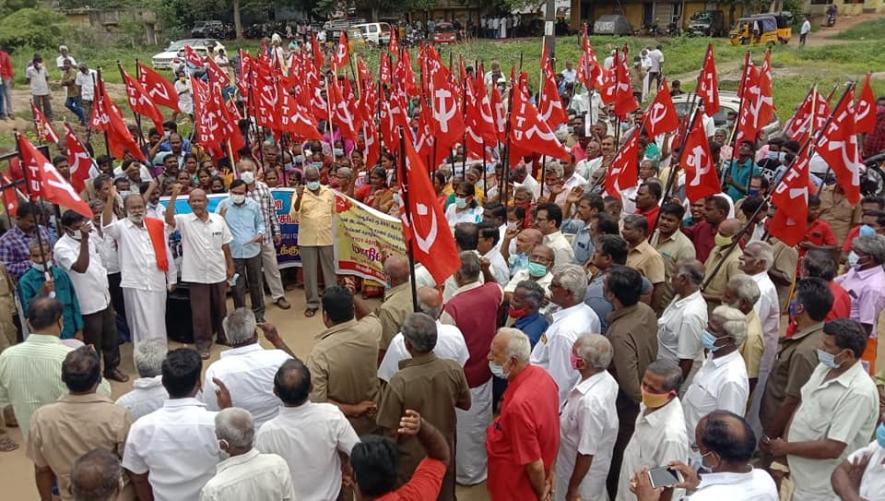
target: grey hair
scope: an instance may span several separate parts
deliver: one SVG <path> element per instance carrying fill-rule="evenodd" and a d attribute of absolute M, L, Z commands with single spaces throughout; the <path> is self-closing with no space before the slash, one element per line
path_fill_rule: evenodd
<path fill-rule="evenodd" d="M 336 174 L 340 176 L 347 176 L 348 178 L 352 177 L 353 173 L 351 168 L 347 167 L 341 167 L 336 170 Z"/>
<path fill-rule="evenodd" d="M 705 270 L 704 266 L 700 261 L 694 260 L 683 260 L 676 263 L 676 276 L 686 277 L 693 285 L 701 285 L 703 282 L 705 274 Z"/>
<path fill-rule="evenodd" d="M 215 431 L 216 437 L 220 440 L 226 440 L 230 446 L 240 449 L 251 449 L 255 432 L 254 427 L 253 418 L 250 412 L 244 409 L 236 407 L 232 407 L 219 411 L 215 417 Z"/>
<path fill-rule="evenodd" d="M 664 378 L 664 391 L 670 391 L 677 390 L 680 386 L 683 379 L 681 367 L 675 361 L 667 359 L 659 359 L 652 362 L 647 366 L 646 371 Z"/>
<path fill-rule="evenodd" d="M 424 313 L 409 313 L 406 317 L 401 329 L 404 337 L 419 353 L 428 353 L 432 351 L 436 345 L 437 341 L 437 328 L 435 320 L 430 316 Z"/>
<path fill-rule="evenodd" d="M 440 165 L 437 170 L 437 171 L 442 173 L 448 181 L 452 176 L 452 171 L 451 167 L 447 164 L 443 164 L 445 165 Z"/>
<path fill-rule="evenodd" d="M 647 163 L 650 164 L 653 169 L 654 167 L 655 171 L 659 171 L 659 162 L 657 159 L 651 158 L 643 158 L 640 163 L 640 167 L 643 163 Z"/>
<path fill-rule="evenodd" d="M 143 196 L 141 194 L 137 193 L 130 193 L 123 199 L 123 203 L 124 207 L 128 209 L 128 202 L 130 199 L 134 199 L 136 198 L 144 200 Z"/>
<path fill-rule="evenodd" d="M 608 368 L 611 363 L 613 356 L 613 348 L 609 340 L 603 335 L 591 333 L 583 333 L 575 341 L 574 346 L 578 356 L 582 359 L 591 367 L 595 369 L 604 370 Z"/>
<path fill-rule="evenodd" d="M 746 245 L 745 250 L 752 247 L 754 248 L 753 252 L 756 259 L 764 262 L 766 271 L 774 264 L 774 255 L 772 246 L 768 242 L 762 241 L 752 241 Z"/>
<path fill-rule="evenodd" d="M 545 291 L 537 282 L 530 280 L 524 280 L 516 284 L 516 289 L 522 289 L 526 291 L 526 298 L 536 307 L 540 307 L 545 297 Z"/>
<path fill-rule="evenodd" d="M 443 304 L 435 306 L 430 306 L 424 302 L 418 299 L 418 305 L 420 312 L 429 316 L 434 319 L 439 318 L 442 311 Z"/>
<path fill-rule="evenodd" d="M 318 169 L 312 165 L 309 166 L 307 166 L 304 170 L 304 174 L 306 177 L 308 173 L 314 172 L 319 177 L 320 173 L 319 169 Z"/>
<path fill-rule="evenodd" d="M 462 278 L 469 280 L 477 280 L 481 270 L 480 258 L 475 251 L 464 251 L 460 253 L 461 267 L 459 272 Z"/>
<path fill-rule="evenodd" d="M 737 346 L 741 346 L 747 338 L 747 322 L 746 315 L 739 310 L 726 305 L 721 305 L 713 309 L 712 316 L 717 317 L 722 320 L 722 326 L 725 331 L 734 341 Z"/>
<path fill-rule="evenodd" d="M 885 236 L 877 235 L 869 236 L 858 237 L 854 239 L 853 247 L 858 251 L 871 255 L 878 264 L 882 264 L 885 263 Z"/>
<path fill-rule="evenodd" d="M 497 335 L 506 335 L 506 342 L 505 355 L 507 359 L 514 358 L 522 362 L 528 362 L 531 354 L 531 346 L 529 338 L 520 329 L 503 327 L 497 330 Z"/>
<path fill-rule="evenodd" d="M 140 377 L 145 378 L 159 376 L 162 372 L 162 365 L 168 351 L 166 340 L 162 338 L 152 338 L 136 344 L 133 353 L 134 364 Z"/>
<path fill-rule="evenodd" d="M 569 291 L 576 300 L 582 301 L 584 297 L 587 288 L 588 282 L 586 273 L 583 267 L 573 264 L 567 264 L 557 268 L 554 275 L 559 281 L 562 288 Z"/>
<path fill-rule="evenodd" d="M 232 346 L 236 346 L 245 344 L 254 338 L 257 325 L 256 319 L 251 309 L 243 307 L 236 309 L 225 317 L 222 322 L 222 326 L 228 340 Z"/>
<path fill-rule="evenodd" d="M 120 488 L 123 471 L 121 463 L 118 457 L 106 449 L 96 448 L 77 458 L 73 463 L 70 473 L 70 489 L 74 500 L 107 501 L 115 499 Z"/>
<path fill-rule="evenodd" d="M 761 292 L 757 283 L 753 278 L 745 274 L 737 274 L 730 279 L 727 284 L 727 288 L 732 289 L 738 298 L 738 299 L 746 301 L 748 304 L 753 305 L 758 301 L 761 296 Z"/>
<path fill-rule="evenodd" d="M 534 194 L 533 194 L 532 190 L 525 186 L 521 185 L 515 188 L 514 193 L 514 197 L 516 194 L 523 193 L 527 193 L 532 198 L 534 198 Z"/>
<path fill-rule="evenodd" d="M 564 168 L 560 162 L 548 162 L 546 169 L 546 174 L 553 174 L 557 177 L 562 177 L 564 174 Z"/>

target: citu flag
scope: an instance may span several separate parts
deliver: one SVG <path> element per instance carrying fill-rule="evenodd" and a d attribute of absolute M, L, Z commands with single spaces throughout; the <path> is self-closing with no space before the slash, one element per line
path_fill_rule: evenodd
<path fill-rule="evenodd" d="M 554 72 L 547 55 L 547 49 L 545 44 L 541 62 L 541 73 L 542 87 L 539 95 L 538 108 L 541 118 L 548 124 L 551 129 L 555 129 L 568 122 L 568 116 L 563 108 L 562 103 L 555 80 Z"/>
<path fill-rule="evenodd" d="M 140 82 L 130 76 L 126 71 L 121 69 L 123 80 L 126 90 L 128 104 L 133 113 L 143 115 L 149 118 L 153 122 L 156 129 L 160 134 L 163 134 L 163 118 L 162 114 L 150 98 Z"/>
<path fill-rule="evenodd" d="M 358 140 L 358 136 L 355 121 L 352 112 L 353 107 L 349 105 L 349 103 L 338 84 L 337 79 L 332 79 L 331 84 L 329 82 L 327 91 L 332 123 L 338 127 L 342 136 L 355 142 Z"/>
<path fill-rule="evenodd" d="M 404 232 L 415 259 L 425 267 L 436 283 L 441 284 L 460 268 L 461 264 L 454 238 L 441 207 L 437 202 L 437 197 L 429 177 L 429 172 L 409 140 L 403 141 L 406 155 L 404 172 L 397 176 L 401 184 L 400 188 L 408 202 L 403 214 Z"/>
<path fill-rule="evenodd" d="M 625 47 L 620 58 L 615 58 L 614 70 L 615 76 L 614 80 L 615 84 L 614 101 L 614 114 L 622 120 L 627 118 L 628 114 L 638 109 L 639 105 L 634 95 L 627 65 L 627 52 Z"/>
<path fill-rule="evenodd" d="M 148 96 L 155 105 L 166 107 L 176 112 L 180 112 L 178 101 L 178 97 L 173 82 L 168 80 L 152 69 L 146 66 L 142 63 L 139 63 L 139 81 L 142 87 Z"/>
<path fill-rule="evenodd" d="M 877 114 L 876 111 L 876 99 L 871 84 L 872 75 L 869 72 L 864 79 L 864 83 L 857 101 L 855 105 L 855 129 L 857 133 L 870 133 L 875 130 Z"/>
<path fill-rule="evenodd" d="M 331 58 L 330 63 L 334 71 L 336 71 L 340 68 L 347 65 L 349 62 L 349 49 L 347 37 L 345 31 L 341 31 L 335 52 Z"/>
<path fill-rule="evenodd" d="M 92 157 L 74 133 L 69 124 L 65 123 L 65 135 L 66 153 L 70 176 L 70 181 L 75 190 L 79 193 L 85 189 L 85 183 L 89 176 L 89 172 L 94 163 Z"/>
<path fill-rule="evenodd" d="M 9 217 L 15 217 L 18 209 L 19 201 L 18 190 L 9 178 L 4 174 L 0 174 L 0 183 L 5 186 L 0 194 L 0 198 L 2 198 L 3 207 Z"/>
<path fill-rule="evenodd" d="M 696 114 L 683 147 L 680 159 L 680 164 L 685 172 L 685 187 L 686 197 L 692 202 L 720 192 L 721 188 L 719 180 L 703 125 L 700 113 Z"/>
<path fill-rule="evenodd" d="M 809 150 L 806 146 L 801 151 L 776 188 L 771 197 L 772 202 L 777 209 L 768 226 L 769 233 L 789 246 L 798 245 L 805 237 L 807 226 L 809 186 Z"/>
<path fill-rule="evenodd" d="M 677 130 L 679 126 L 679 119 L 666 80 L 663 80 L 653 102 L 647 108 L 644 121 L 645 129 L 650 137 L 654 137 L 658 135 L 663 134 Z"/>
<path fill-rule="evenodd" d="M 736 143 L 739 144 L 743 141 L 750 141 L 755 142 L 757 136 L 761 129 L 759 125 L 759 99 L 761 96 L 761 92 L 759 84 L 759 71 L 750 63 L 746 68 L 745 74 L 741 82 L 743 96 L 737 119 Z"/>
<path fill-rule="evenodd" d="M 96 87 L 90 124 L 91 128 L 105 132 L 107 136 L 110 156 L 121 160 L 127 153 L 141 162 L 147 162 L 146 157 L 129 130 L 119 109 L 107 93 L 104 87 L 103 82 L 99 81 Z"/>
<path fill-rule="evenodd" d="M 299 103 L 295 97 L 288 92 L 281 90 L 280 94 L 282 97 L 280 111 L 280 130 L 291 133 L 294 137 L 298 138 L 313 139 L 321 141 L 322 137 L 318 130 L 318 125 L 315 119 L 307 110 L 304 106 Z"/>
<path fill-rule="evenodd" d="M 195 135 L 196 143 L 208 148 L 215 148 L 218 143 L 222 141 L 222 110 L 215 107 L 215 100 L 212 98 L 210 86 L 199 78 L 191 77 L 191 82 L 193 91 L 194 107 L 194 113 L 196 133 Z"/>
<path fill-rule="evenodd" d="M 79 195 L 71 185 L 62 177 L 53 164 L 49 162 L 37 148 L 22 134 L 18 134 L 18 146 L 20 157 L 32 199 L 42 198 L 47 201 L 69 209 L 91 219 L 93 215 L 89 206 Z"/>
<path fill-rule="evenodd" d="M 40 141 L 55 144 L 59 142 L 59 138 L 57 134 L 53 129 L 49 121 L 39 108 L 35 104 L 32 99 L 31 104 L 32 113 L 34 118 L 34 123 L 37 137 Z"/>
<path fill-rule="evenodd" d="M 436 157 L 434 161 L 436 165 L 448 155 L 451 148 L 463 138 L 465 127 L 464 116 L 460 109 L 460 93 L 450 81 L 446 71 L 440 67 L 431 73 L 430 99 L 431 103 L 432 128 L 436 143 Z"/>
<path fill-rule="evenodd" d="M 835 175 L 836 181 L 843 190 L 849 203 L 856 205 L 860 199 L 860 177 L 861 163 L 859 159 L 858 142 L 855 127 L 855 113 L 853 101 L 853 87 L 848 89 L 832 114 L 831 120 L 820 134 L 814 151 L 825 160 Z"/>
<path fill-rule="evenodd" d="M 399 46 L 397 38 L 397 27 L 391 27 L 390 32 L 389 30 L 390 36 L 388 47 L 388 51 L 391 53 L 396 54 L 399 52 Z"/>
<path fill-rule="evenodd" d="M 764 60 L 759 72 L 758 78 L 759 94 L 755 96 L 756 102 L 756 125 L 757 129 L 761 130 L 763 126 L 769 123 L 774 116 L 775 108 L 773 100 L 772 78 L 771 71 L 771 51 L 770 48 L 766 50 Z"/>
<path fill-rule="evenodd" d="M 635 128 L 627 140 L 617 153 L 606 173 L 603 185 L 606 193 L 613 197 L 620 198 L 622 190 L 636 186 L 638 182 L 639 140 L 639 129 Z"/>
<path fill-rule="evenodd" d="M 719 85 L 717 72 L 712 44 L 709 44 L 706 53 L 702 69 L 698 78 L 697 95 L 701 100 L 704 106 L 705 111 L 708 116 L 714 116 L 719 110 Z"/>
<path fill-rule="evenodd" d="M 813 112 L 816 91 L 816 87 L 814 84 L 803 100 L 797 107 L 793 116 L 789 119 L 784 128 L 784 134 L 791 139 L 796 141 L 803 142 L 809 137 L 811 117 Z"/>
<path fill-rule="evenodd" d="M 310 42 L 312 53 L 312 57 L 314 64 L 317 69 L 322 68 L 324 63 L 324 59 L 320 45 L 317 39 L 316 33 L 312 33 Z"/>
<path fill-rule="evenodd" d="M 511 147 L 517 151 L 521 151 L 556 157 L 566 162 L 570 159 L 569 153 L 555 136 L 550 127 L 541 117 L 538 111 L 530 101 L 524 90 L 514 85 L 512 99 L 512 108 L 510 114 L 510 135 Z"/>

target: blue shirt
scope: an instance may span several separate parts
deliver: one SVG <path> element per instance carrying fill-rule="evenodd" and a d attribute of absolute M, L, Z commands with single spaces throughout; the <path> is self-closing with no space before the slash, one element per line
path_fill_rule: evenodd
<path fill-rule="evenodd" d="M 549 324 L 545 317 L 536 312 L 535 314 L 525 316 L 516 320 L 515 321 L 513 326 L 521 331 L 529 337 L 532 349 L 549 326 Z"/>
<path fill-rule="evenodd" d="M 236 205 L 228 198 L 221 201 L 216 209 L 216 213 L 221 213 L 222 207 L 227 208 L 224 217 L 234 239 L 230 242 L 231 256 L 236 259 L 246 259 L 254 257 L 261 252 L 261 241 L 254 241 L 258 234 L 266 235 L 266 228 L 260 207 L 255 201 L 247 198 L 243 205 Z"/>
<path fill-rule="evenodd" d="M 65 339 L 74 338 L 76 332 L 83 330 L 83 323 L 79 303 L 73 285 L 65 271 L 59 266 L 52 266 L 50 269 L 53 277 L 55 297 L 63 306 L 62 318 L 63 328 L 60 338 Z M 35 297 L 41 295 L 41 290 L 45 282 L 45 275 L 43 271 L 30 267 L 18 281 L 18 291 L 23 310 L 23 314 L 27 319 L 28 315 L 29 302 Z"/>
<path fill-rule="evenodd" d="M 609 301 L 605 298 L 604 291 L 605 273 L 598 273 L 589 283 L 584 296 L 584 303 L 592 309 L 597 315 L 600 321 L 600 326 L 601 334 L 605 334 L 608 326 L 608 316 L 613 311 L 613 307 Z M 644 294 L 650 293 L 653 286 L 649 280 L 643 276 L 642 279 L 642 288 L 641 292 Z"/>
<path fill-rule="evenodd" d="M 577 218 L 573 218 L 563 222 L 560 229 L 562 233 L 574 234 L 575 236 L 572 243 L 572 247 L 574 252 L 574 261 L 576 264 L 583 265 L 591 258 L 595 251 L 595 248 L 588 224 Z"/>
<path fill-rule="evenodd" d="M 745 190 L 748 189 L 750 178 L 754 175 L 758 173 L 759 169 L 751 158 L 742 164 L 739 163 L 739 160 L 732 160 L 728 172 L 731 176 L 735 184 L 742 186 Z M 726 184 L 726 192 L 735 203 L 746 195 L 744 194 L 729 184 Z"/>

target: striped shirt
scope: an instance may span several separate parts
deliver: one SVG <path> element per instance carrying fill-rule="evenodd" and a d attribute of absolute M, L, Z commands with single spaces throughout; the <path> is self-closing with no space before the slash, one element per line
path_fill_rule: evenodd
<path fill-rule="evenodd" d="M 6 349 L 0 356 L 0 408 L 11 404 L 23 435 L 26 439 L 32 415 L 39 407 L 57 401 L 59 397 L 68 394 L 68 389 L 61 380 L 62 364 L 65 358 L 73 349 L 63 344 L 59 338 L 51 335 L 32 334 L 23 342 Z M 110 385 L 104 378 L 98 388 L 98 394 L 110 396 Z"/>
<path fill-rule="evenodd" d="M 264 183 L 260 181 L 256 181 L 254 185 L 248 189 L 247 196 L 259 205 L 263 217 L 266 230 L 264 234 L 264 243 L 272 243 L 274 235 L 281 235 L 279 220 L 275 203 L 271 192 L 268 186 Z"/>

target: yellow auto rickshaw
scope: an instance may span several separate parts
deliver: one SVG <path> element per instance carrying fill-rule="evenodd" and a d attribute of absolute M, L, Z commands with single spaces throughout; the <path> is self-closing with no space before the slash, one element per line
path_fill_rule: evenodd
<path fill-rule="evenodd" d="M 789 42 L 792 30 L 790 21 L 787 16 L 772 14 L 760 14 L 739 19 L 730 33 L 730 43 L 735 46 L 740 45 L 773 45 L 777 43 L 785 44 Z"/>

